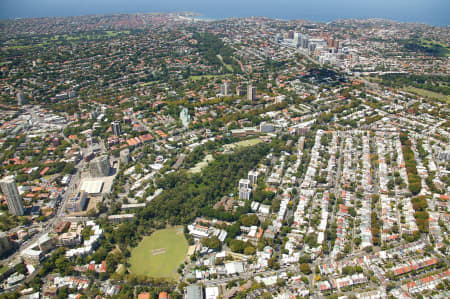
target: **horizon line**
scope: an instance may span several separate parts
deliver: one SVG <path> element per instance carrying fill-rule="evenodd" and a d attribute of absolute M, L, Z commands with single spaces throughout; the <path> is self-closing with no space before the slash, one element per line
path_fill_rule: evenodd
<path fill-rule="evenodd" d="M 435 27 L 441 27 L 443 28 L 450 27 L 450 24 L 432 24 L 420 21 L 403 21 L 380 17 L 344 17 L 336 18 L 325 21 L 316 20 L 304 18 L 283 18 L 260 15 L 237 16 L 217 17 L 206 16 L 204 14 L 193 11 L 170 11 L 166 12 L 160 11 L 155 11 L 151 12 L 129 12 L 107 13 L 96 13 L 76 15 L 43 16 L 19 17 L 0 17 L 0 21 L 12 21 L 32 19 L 71 18 L 78 17 L 101 16 L 106 17 L 116 15 L 128 15 L 151 14 L 161 14 L 165 15 L 174 14 L 183 14 L 191 13 L 197 15 L 191 17 L 195 19 L 207 21 L 218 21 L 231 19 L 262 18 L 284 21 L 288 22 L 291 21 L 305 21 L 319 23 L 326 23 L 349 20 L 358 21 L 367 21 L 372 20 L 387 21 L 402 24 L 420 24 Z"/>

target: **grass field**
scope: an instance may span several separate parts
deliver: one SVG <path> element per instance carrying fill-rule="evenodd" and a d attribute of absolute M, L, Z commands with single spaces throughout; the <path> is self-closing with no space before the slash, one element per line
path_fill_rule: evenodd
<path fill-rule="evenodd" d="M 149 82 L 141 83 L 140 86 L 144 86 L 155 85 L 153 84 L 160 82 L 158 81 L 151 81 Z"/>
<path fill-rule="evenodd" d="M 422 45 L 423 46 L 431 48 L 435 46 L 439 46 L 442 47 L 442 52 L 443 56 L 448 57 L 450 56 L 450 48 L 444 43 L 438 41 L 434 41 L 428 40 L 421 38 L 420 41 Z"/>
<path fill-rule="evenodd" d="M 10 40 L 9 43 L 12 46 L 6 46 L 10 49 L 26 49 L 34 47 L 45 47 L 57 44 L 61 44 L 63 39 L 68 41 L 75 40 L 96 40 L 105 37 L 115 37 L 121 34 L 130 34 L 130 30 L 116 31 L 110 30 L 103 33 L 105 34 L 93 33 L 87 32 L 79 34 L 56 34 L 50 37 L 43 37 L 39 39 L 40 43 L 30 43 L 30 41 L 25 39 Z"/>
<path fill-rule="evenodd" d="M 197 81 L 198 80 L 205 79 L 222 78 L 228 76 L 225 74 L 221 75 L 200 75 L 196 76 L 194 75 L 189 77 L 189 80 Z"/>
<path fill-rule="evenodd" d="M 427 90 L 410 86 L 406 88 L 404 88 L 405 91 L 417 94 L 417 95 L 429 98 L 436 99 L 441 101 L 445 101 L 448 103 L 450 103 L 450 96 L 447 96 L 443 94 Z"/>
<path fill-rule="evenodd" d="M 130 272 L 135 274 L 158 278 L 177 278 L 178 276 L 177 270 L 179 266 L 185 259 L 188 248 L 188 244 L 184 236 L 182 227 L 176 227 L 155 231 L 152 235 L 145 237 L 137 247 L 132 250 L 130 260 L 131 267 Z"/>
<path fill-rule="evenodd" d="M 226 64 L 223 60 L 222 56 L 219 54 L 217 56 L 222 63 L 227 69 L 228 71 L 232 72 L 233 70 L 232 66 L 228 64 Z"/>
<path fill-rule="evenodd" d="M 262 139 L 256 138 L 252 138 L 254 139 L 245 140 L 230 144 L 228 144 L 224 145 L 224 148 L 227 149 L 232 149 L 240 147 L 247 147 L 256 145 L 263 141 L 260 140 Z"/>
<path fill-rule="evenodd" d="M 198 163 L 193 167 L 188 170 L 189 173 L 200 173 L 202 169 L 206 167 L 210 162 L 214 160 L 213 156 L 210 154 L 209 154 L 205 156 L 203 160 Z"/>
<path fill-rule="evenodd" d="M 120 34 L 130 34 L 130 30 L 126 30 L 122 31 L 105 31 L 106 34 L 97 34 L 85 33 L 73 35 L 64 34 L 60 35 L 55 35 L 50 39 L 53 40 L 57 40 L 61 37 L 67 40 L 71 40 L 90 39 L 96 39 L 100 38 L 104 36 L 110 37 L 114 37 Z"/>

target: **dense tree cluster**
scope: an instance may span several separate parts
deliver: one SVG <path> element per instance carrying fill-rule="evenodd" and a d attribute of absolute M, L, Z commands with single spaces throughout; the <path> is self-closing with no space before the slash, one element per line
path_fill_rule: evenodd
<path fill-rule="evenodd" d="M 371 229 L 373 244 L 376 246 L 380 245 L 380 237 L 381 225 L 380 220 L 377 214 L 374 210 L 376 207 L 379 201 L 379 195 L 376 194 L 372 196 L 372 210 L 373 210 L 371 214 Z"/>
<path fill-rule="evenodd" d="M 221 243 L 217 236 L 213 236 L 209 238 L 206 238 L 202 239 L 201 244 L 211 249 L 216 250 L 220 250 L 221 246 Z"/>
<path fill-rule="evenodd" d="M 240 221 L 243 226 L 253 226 L 258 225 L 259 221 L 258 217 L 254 214 L 249 214 L 251 215 L 244 215 L 240 216 Z"/>
<path fill-rule="evenodd" d="M 170 173 L 157 182 L 159 188 L 166 189 L 163 193 L 152 201 L 152 205 L 148 206 L 139 213 L 140 218 L 155 221 L 172 224 L 184 224 L 189 222 L 201 215 L 201 209 L 207 207 L 211 207 L 223 196 L 232 192 L 240 178 L 247 176 L 248 171 L 254 167 L 269 150 L 269 146 L 265 144 L 261 144 L 257 146 L 239 150 L 235 153 L 228 155 L 217 155 L 214 161 L 199 174 L 190 175 L 183 171 L 176 173 Z"/>
<path fill-rule="evenodd" d="M 415 212 L 414 215 L 416 222 L 420 232 L 423 233 L 428 233 L 429 231 L 429 215 L 427 211 L 426 210 L 428 206 L 426 197 L 424 196 L 417 196 L 419 197 L 412 198 L 411 201 Z"/>
<path fill-rule="evenodd" d="M 231 65 L 233 72 L 240 73 L 242 72 L 240 67 L 236 60 L 233 57 L 233 49 L 225 44 L 219 37 L 213 34 L 209 33 L 194 33 L 193 38 L 198 41 L 197 47 L 201 55 L 207 60 L 209 64 L 220 66 L 222 65 L 222 61 L 218 56 L 219 54 L 225 64 Z"/>
<path fill-rule="evenodd" d="M 414 154 L 411 148 L 411 142 L 408 138 L 408 134 L 404 132 L 400 134 L 400 138 L 402 145 L 402 150 L 404 157 L 406 169 L 408 176 L 409 189 L 412 194 L 416 195 L 420 192 L 421 188 L 421 179 L 417 171 L 417 166 Z"/>
<path fill-rule="evenodd" d="M 409 40 L 400 40 L 399 43 L 401 45 L 408 51 L 411 51 L 435 57 L 446 57 L 450 52 L 448 48 L 441 45 L 440 44 L 429 41 L 424 41 L 417 39 L 411 39 Z"/>
<path fill-rule="evenodd" d="M 391 87 L 403 87 L 412 86 L 418 88 L 424 89 L 447 95 L 450 95 L 449 79 L 448 76 L 428 75 L 404 74 L 388 74 L 381 76 L 382 81 L 381 82 L 383 85 Z"/>
<path fill-rule="evenodd" d="M 253 255 L 256 251 L 255 247 L 249 242 L 245 242 L 241 240 L 233 239 L 230 243 L 230 247 L 231 251 L 238 253 L 242 253 L 248 255 Z"/>

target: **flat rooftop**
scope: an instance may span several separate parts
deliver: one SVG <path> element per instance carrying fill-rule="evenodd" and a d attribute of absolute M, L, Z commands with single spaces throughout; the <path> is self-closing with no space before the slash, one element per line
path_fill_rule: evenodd
<path fill-rule="evenodd" d="M 93 194 L 97 194 L 101 193 L 103 189 L 104 183 L 102 180 L 86 180 L 82 182 L 80 186 L 80 190 L 87 192 L 85 193 Z"/>

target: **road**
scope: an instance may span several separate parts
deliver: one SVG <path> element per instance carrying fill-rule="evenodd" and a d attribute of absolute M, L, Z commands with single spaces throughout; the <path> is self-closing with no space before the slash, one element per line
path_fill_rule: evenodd
<path fill-rule="evenodd" d="M 65 210 L 66 204 L 69 198 L 75 194 L 79 186 L 79 185 L 81 178 L 81 174 L 82 170 L 84 167 L 86 162 L 82 159 L 76 166 L 76 171 L 74 175 L 72 175 L 72 177 L 68 186 L 67 187 L 60 204 L 58 210 L 56 214 L 56 218 L 59 218 L 64 216 L 65 214 Z"/>
<path fill-rule="evenodd" d="M 43 224 L 30 226 L 29 229 L 34 227 L 41 230 L 40 232 L 34 235 L 28 240 L 21 244 L 19 248 L 13 254 L 3 261 L 4 264 L 8 264 L 9 266 L 13 266 L 15 261 L 20 255 L 21 251 L 27 248 L 32 244 L 38 241 L 39 238 L 51 231 L 54 225 L 65 217 L 65 210 L 66 204 L 69 199 L 76 191 L 79 186 L 79 183 L 81 178 L 80 174 L 86 162 L 82 159 L 76 166 L 75 171 L 76 171 L 72 178 L 63 195 L 61 201 L 58 206 L 55 216 Z"/>

